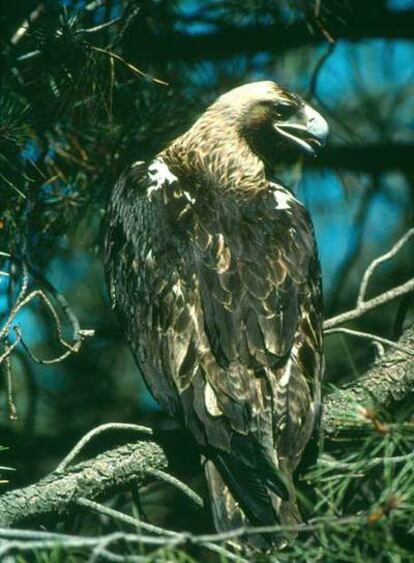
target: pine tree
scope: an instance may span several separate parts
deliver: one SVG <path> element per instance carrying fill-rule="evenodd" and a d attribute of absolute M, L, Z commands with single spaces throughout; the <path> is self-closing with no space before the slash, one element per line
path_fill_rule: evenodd
<path fill-rule="evenodd" d="M 4 2 L 1 10 L 0 179 L 0 366 L 3 370 L 2 411 L 1 444 L 10 448 L 1 452 L 1 465 L 16 467 L 15 474 L 0 466 L 0 525 L 6 525 L 7 490 L 32 483 L 48 473 L 86 431 L 107 420 L 159 422 L 164 419 L 143 388 L 118 325 L 111 312 L 103 279 L 101 251 L 106 203 L 119 174 L 132 160 L 149 158 L 184 130 L 218 94 L 242 83 L 263 78 L 277 79 L 316 103 L 329 120 L 334 134 L 323 157 L 305 168 L 301 194 L 314 215 L 326 277 L 326 318 L 354 308 L 364 270 L 375 257 L 383 254 L 407 231 L 407 235 L 383 268 L 370 277 L 369 298 L 403 286 L 399 297 L 346 325 L 362 334 L 327 334 L 327 415 L 323 420 L 318 459 L 297 481 L 307 522 L 293 544 L 278 553 L 246 556 L 266 561 L 410 561 L 414 547 L 413 409 L 412 404 L 414 335 L 412 329 L 412 232 L 413 196 L 412 78 L 406 70 L 412 58 L 413 7 L 399 2 L 343 0 L 227 0 L 219 1 L 150 0 L 38 1 Z M 57 538 L 35 535 L 42 516 L 15 519 L 16 526 L 25 525 L 34 532 L 29 538 L 0 529 L 0 555 L 49 561 L 82 561 L 95 549 L 96 560 L 143 555 L 151 562 L 205 560 L 215 551 L 223 562 L 235 558 L 231 545 L 212 539 L 197 540 L 197 533 L 213 532 L 207 512 L 174 488 L 152 483 L 141 490 L 144 513 L 160 526 L 193 534 L 179 539 L 161 530 L 160 542 L 148 545 L 123 538 L 109 547 L 69 546 Z M 135 532 L 130 524 L 77 507 L 72 515 L 54 513 L 47 521 L 47 529 L 84 538 L 116 532 Z M 202 494 L 198 457 L 187 459 L 177 437 L 177 476 Z M 142 508 L 136 494 L 117 491 L 109 506 L 129 515 Z M 118 446 L 122 440 L 115 429 L 88 445 L 86 459 Z M 344 252 L 332 216 L 343 226 L 350 223 L 348 246 Z M 165 469 L 165 457 L 150 440 L 156 470 Z M 352 317 L 326 327 L 339 328 Z M 124 441 L 136 442 L 135 430 Z M 339 265 L 334 254 L 343 253 Z M 143 528 L 144 535 L 155 531 Z"/>

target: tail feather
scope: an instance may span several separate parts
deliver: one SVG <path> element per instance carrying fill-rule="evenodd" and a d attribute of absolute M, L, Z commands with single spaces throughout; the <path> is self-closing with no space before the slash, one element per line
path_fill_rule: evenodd
<path fill-rule="evenodd" d="M 249 527 L 253 526 L 296 525 L 300 523 L 302 519 L 296 502 L 293 485 L 285 478 L 281 487 L 278 474 L 272 480 L 269 475 L 265 478 L 262 471 L 258 471 L 246 466 L 233 456 L 220 452 L 212 459 L 207 460 L 205 464 L 205 471 L 209 489 L 213 517 L 216 529 L 223 532 L 243 526 Z M 250 542 L 262 549 L 274 545 L 281 546 L 293 538 L 295 534 L 280 534 L 276 533 L 250 538 Z"/>
<path fill-rule="evenodd" d="M 256 473 L 229 454 L 219 453 L 214 461 L 218 470 L 228 487 L 230 491 L 246 514 L 253 525 L 273 525 L 277 524 L 278 520 L 264 481 Z"/>

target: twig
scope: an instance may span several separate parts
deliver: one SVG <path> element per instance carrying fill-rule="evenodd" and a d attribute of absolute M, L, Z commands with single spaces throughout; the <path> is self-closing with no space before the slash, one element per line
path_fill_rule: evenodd
<path fill-rule="evenodd" d="M 154 78 L 142 71 L 138 68 L 130 63 L 126 61 L 121 57 L 115 53 L 106 49 L 98 47 L 94 45 L 88 45 L 93 50 L 105 54 L 110 57 L 124 64 L 127 68 L 143 77 L 148 80 L 150 80 L 155 83 L 166 86 L 170 84 L 160 79 Z"/>
<path fill-rule="evenodd" d="M 124 514 L 118 511 L 102 505 L 93 501 L 82 498 L 77 500 L 77 505 L 89 508 L 97 512 L 119 520 L 127 524 L 129 524 L 139 529 L 140 528 L 148 532 L 152 532 L 157 534 L 175 538 L 179 541 L 187 540 L 188 535 L 163 528 L 138 520 L 130 516 Z M 205 547 L 210 550 L 218 553 L 226 557 L 231 560 L 237 561 L 241 563 L 245 560 L 229 551 L 226 549 L 211 542 L 206 542 Z"/>
<path fill-rule="evenodd" d="M 311 97 L 316 96 L 317 85 L 320 73 L 325 63 L 328 59 L 333 53 L 336 47 L 336 42 L 329 42 L 328 47 L 318 61 L 315 68 L 312 73 L 309 86 L 307 97 Z"/>
<path fill-rule="evenodd" d="M 414 357 L 414 351 L 398 344 L 388 339 L 369 333 L 354 330 L 342 327 L 336 327 L 336 328 L 325 330 L 325 335 L 329 335 L 337 333 L 342 333 L 347 334 L 380 343 L 394 348 L 409 355 Z"/>
<path fill-rule="evenodd" d="M 126 514 L 85 498 L 80 498 L 75 501 L 77 505 L 90 509 L 98 513 L 105 515 L 133 526 L 139 530 L 141 528 L 147 532 L 174 537 L 180 536 L 179 533 L 150 524 L 146 522 L 143 522 Z"/>
<path fill-rule="evenodd" d="M 5 325 L 0 331 L 0 341 L 7 335 L 9 331 L 14 318 L 17 312 L 16 310 L 20 303 L 23 299 L 27 291 L 29 280 L 28 270 L 26 264 L 23 263 L 22 267 L 23 271 L 23 275 L 22 284 L 19 293 L 15 302 L 10 311 L 8 319 Z"/>
<path fill-rule="evenodd" d="M 389 260 L 396 255 L 399 251 L 412 236 L 414 236 L 414 228 L 411 228 L 388 252 L 381 256 L 375 259 L 370 265 L 365 272 L 360 286 L 359 294 L 357 300 L 357 306 L 361 305 L 364 301 L 365 296 L 368 284 L 372 275 L 377 267 L 381 264 Z"/>
<path fill-rule="evenodd" d="M 28 349 L 27 345 L 25 345 L 25 349 L 30 353 L 32 359 L 40 363 L 54 363 L 62 359 L 71 353 L 78 353 L 81 344 L 81 340 L 75 341 L 74 344 L 69 344 L 63 337 L 63 333 L 60 320 L 55 308 L 49 299 L 43 291 L 38 288 L 27 295 L 22 299 L 18 300 L 13 308 L 5 325 L 0 332 L 0 339 L 2 339 L 10 329 L 12 323 L 19 311 L 37 297 L 39 297 L 49 311 L 53 319 L 59 343 L 69 351 L 61 357 L 61 359 L 45 360 L 37 359 Z M 20 328 L 16 325 L 14 329 L 17 335 L 22 339 Z"/>
<path fill-rule="evenodd" d="M 65 469 L 76 457 L 87 444 L 96 436 L 110 430 L 120 430 L 135 431 L 152 437 L 153 433 L 152 429 L 142 426 L 133 424 L 121 423 L 106 423 L 95 428 L 86 434 L 75 446 L 57 467 L 55 471 L 59 472 Z"/>
<path fill-rule="evenodd" d="M 113 533 L 106 536 L 90 537 L 72 536 L 64 534 L 48 534 L 44 533 L 40 535 L 34 531 L 24 530 L 12 530 L 0 528 L 0 537 L 5 538 L 18 538 L 8 542 L 3 541 L 0 547 L 0 557 L 4 556 L 11 551 L 16 550 L 21 552 L 36 551 L 43 549 L 55 549 L 58 544 L 61 548 L 74 549 L 90 548 L 101 544 L 104 539 L 109 539 L 111 544 L 120 540 L 133 544 L 154 545 L 162 546 L 165 542 L 165 538 L 140 534 L 128 534 L 120 532 Z"/>
<path fill-rule="evenodd" d="M 9 358 L 11 354 L 21 341 L 21 337 L 18 333 L 16 340 L 10 345 L 6 344 L 5 346 L 5 350 L 0 356 L 0 365 Z"/>
<path fill-rule="evenodd" d="M 5 360 L 4 365 L 4 369 L 6 382 L 7 394 L 7 402 L 9 417 L 10 420 L 15 421 L 18 419 L 16 405 L 15 407 L 13 388 L 12 367 L 10 354 L 8 354 Z M 6 353 L 12 350 L 12 346 L 8 347 L 6 345 Z M 17 339 L 14 344 L 18 344 Z"/>
<path fill-rule="evenodd" d="M 0 366 L 3 362 L 7 362 L 9 357 L 20 343 L 30 358 L 37 363 L 44 364 L 54 364 L 62 361 L 74 353 L 78 353 L 84 340 L 94 334 L 94 330 L 81 330 L 76 316 L 71 309 L 64 296 L 59 293 L 50 282 L 35 270 L 30 268 L 35 277 L 39 278 L 60 306 L 64 314 L 72 327 L 73 335 L 73 343 L 67 342 L 63 335 L 62 323 L 58 313 L 54 305 L 45 292 L 41 289 L 36 289 L 29 293 L 27 293 L 29 285 L 29 268 L 25 262 L 21 260 L 22 276 L 21 288 L 14 303 L 10 308 L 7 319 L 4 325 L 0 330 L 0 342 L 7 341 L 10 330 L 15 319 L 18 314 L 25 306 L 30 304 L 34 299 L 39 298 L 46 307 L 52 318 L 58 341 L 66 350 L 58 356 L 51 359 L 46 359 L 38 358 L 31 350 L 24 340 L 22 331 L 19 325 L 12 326 L 16 334 L 16 339 L 12 345 L 5 344 L 5 350 L 0 356 Z M 15 419 L 16 413 L 9 385 L 9 402 L 11 417 Z M 9 258 L 13 258 L 10 254 L 1 251 L 1 255 Z M 6 367 L 6 373 L 10 374 L 10 367 Z"/>
<path fill-rule="evenodd" d="M 176 478 L 165 472 L 157 469 L 149 469 L 148 472 L 149 474 L 174 486 L 180 490 L 198 506 L 203 508 L 204 504 L 202 498 L 189 487 L 185 484 Z"/>
<path fill-rule="evenodd" d="M 414 291 L 414 277 L 403 284 L 385 292 L 367 301 L 365 301 L 354 309 L 351 310 L 336 316 L 329 319 L 324 322 L 324 330 L 332 328 L 354 319 L 358 318 L 378 307 L 391 301 L 403 295 L 410 293 Z"/>
<path fill-rule="evenodd" d="M 89 33 L 89 34 L 97 32 L 107 28 L 118 22 L 123 18 L 119 17 L 118 17 L 111 20 L 90 28 L 85 28 L 76 30 L 75 33 L 79 34 L 84 33 Z"/>

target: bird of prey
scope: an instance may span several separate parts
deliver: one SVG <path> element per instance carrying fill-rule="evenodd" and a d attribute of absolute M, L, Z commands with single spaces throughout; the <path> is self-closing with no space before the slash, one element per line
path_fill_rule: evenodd
<path fill-rule="evenodd" d="M 329 129 L 324 118 L 301 98 L 268 80 L 240 86 L 219 97 L 184 134 L 177 138 L 149 162 L 135 161 L 120 177 L 109 204 L 105 254 L 106 270 L 111 296 L 139 368 L 153 396 L 169 414 L 180 419 L 194 437 L 202 453 L 215 527 L 222 532 L 243 525 L 294 525 L 301 521 L 292 478 L 315 426 L 320 405 L 320 382 L 323 369 L 321 280 L 319 262 L 310 215 L 281 178 L 304 154 L 315 155 L 324 143 Z"/>

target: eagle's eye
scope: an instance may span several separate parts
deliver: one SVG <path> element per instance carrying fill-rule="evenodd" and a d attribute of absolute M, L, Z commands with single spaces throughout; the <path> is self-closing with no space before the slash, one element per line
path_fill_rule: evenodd
<path fill-rule="evenodd" d="M 287 102 L 279 102 L 281 101 L 274 103 L 274 111 L 277 118 L 283 120 L 288 119 L 294 115 L 296 111 L 297 108 L 293 105 Z"/>

